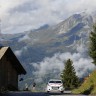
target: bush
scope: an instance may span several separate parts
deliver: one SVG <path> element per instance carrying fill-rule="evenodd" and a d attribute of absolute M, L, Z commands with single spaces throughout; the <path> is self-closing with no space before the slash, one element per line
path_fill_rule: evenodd
<path fill-rule="evenodd" d="M 0 91 L 1 93 L 6 91 L 7 90 L 6 87 L 2 86 L 0 89 Z"/>
<path fill-rule="evenodd" d="M 17 91 L 19 89 L 14 86 L 10 84 L 8 85 L 7 85 L 6 89 L 10 91 Z"/>
<path fill-rule="evenodd" d="M 89 95 L 92 91 L 94 87 L 93 85 L 91 86 L 90 87 L 90 88 L 84 91 L 82 94 L 87 95 Z"/>

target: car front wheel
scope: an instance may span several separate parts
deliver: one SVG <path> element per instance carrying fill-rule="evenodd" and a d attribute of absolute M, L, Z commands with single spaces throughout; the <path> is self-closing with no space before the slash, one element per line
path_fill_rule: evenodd
<path fill-rule="evenodd" d="M 63 91 L 60 92 L 63 93 Z"/>

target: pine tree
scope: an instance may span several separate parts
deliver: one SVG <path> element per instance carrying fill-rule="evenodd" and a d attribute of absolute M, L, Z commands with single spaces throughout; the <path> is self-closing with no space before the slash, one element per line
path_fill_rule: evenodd
<path fill-rule="evenodd" d="M 90 45 L 89 54 L 92 59 L 93 59 L 93 62 L 96 66 L 96 26 L 93 26 L 93 30 L 90 35 Z"/>
<path fill-rule="evenodd" d="M 71 89 L 77 87 L 78 87 L 79 83 L 78 76 L 77 78 L 75 70 L 72 64 L 74 63 L 69 59 L 65 62 L 65 67 L 63 71 L 62 72 L 61 77 L 65 88 L 70 88 Z"/>

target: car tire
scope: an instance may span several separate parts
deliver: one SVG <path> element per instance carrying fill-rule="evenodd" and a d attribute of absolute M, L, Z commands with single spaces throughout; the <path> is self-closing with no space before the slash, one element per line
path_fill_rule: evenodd
<path fill-rule="evenodd" d="M 60 92 L 63 93 L 63 91 Z"/>

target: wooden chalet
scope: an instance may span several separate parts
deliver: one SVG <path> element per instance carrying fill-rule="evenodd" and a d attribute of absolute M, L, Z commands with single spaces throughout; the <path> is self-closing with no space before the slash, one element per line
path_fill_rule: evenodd
<path fill-rule="evenodd" d="M 26 74 L 26 71 L 25 70 L 20 63 L 13 52 L 10 47 L 1 47 L 0 50 L 0 89 L 3 87 L 5 87 L 9 85 L 13 86 L 18 89 L 18 75 L 25 74 Z"/>

